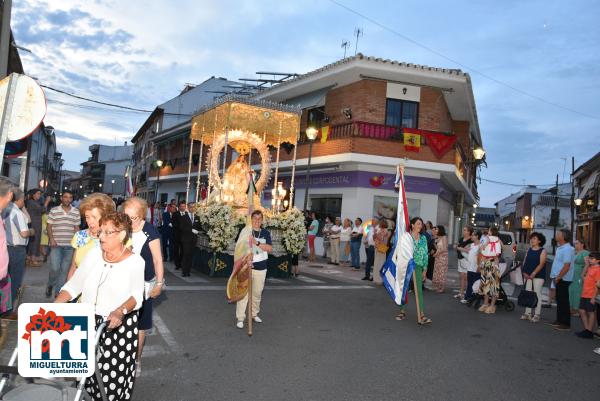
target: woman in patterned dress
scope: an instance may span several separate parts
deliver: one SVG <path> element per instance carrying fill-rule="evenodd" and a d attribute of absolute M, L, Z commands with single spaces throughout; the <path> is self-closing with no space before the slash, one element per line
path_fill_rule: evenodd
<path fill-rule="evenodd" d="M 82 200 L 79 207 L 81 213 L 85 218 L 88 228 L 75 233 L 70 244 L 74 249 L 74 253 L 70 269 L 67 276 L 67 280 L 71 278 L 90 250 L 99 247 L 99 239 L 98 232 L 100 228 L 100 220 L 105 216 L 115 211 L 114 203 L 108 195 L 101 193 L 93 193 Z"/>
<path fill-rule="evenodd" d="M 435 241 L 436 250 L 434 254 L 435 262 L 434 266 L 433 281 L 432 279 L 433 289 L 438 293 L 444 293 L 446 281 L 446 276 L 448 268 L 448 241 L 444 226 L 439 225 L 433 227 L 433 234 Z"/>
<path fill-rule="evenodd" d="M 498 297 L 500 285 L 499 262 L 499 256 L 502 251 L 502 243 L 498 236 L 499 234 L 497 227 L 492 227 L 489 231 L 489 235 L 487 241 L 483 243 L 480 251 L 481 255 L 480 269 L 481 277 L 479 293 L 484 296 L 484 302 L 478 310 L 488 314 L 495 314 L 496 308 L 495 304 Z"/>
<path fill-rule="evenodd" d="M 411 235 L 413 239 L 413 260 L 415 264 L 415 272 L 416 284 L 413 283 L 417 296 L 420 314 L 420 317 L 418 323 L 422 325 L 432 323 L 431 319 L 425 316 L 424 311 L 423 302 L 422 289 L 428 263 L 428 252 L 427 237 L 421 233 L 423 226 L 423 221 L 420 217 L 416 217 L 410 220 L 411 230 Z M 395 320 L 403 320 L 406 316 L 404 305 L 400 307 L 400 311 Z"/>
<path fill-rule="evenodd" d="M 144 289 L 144 261 L 142 257 L 133 253 L 127 245 L 131 238 L 132 229 L 129 217 L 122 213 L 110 213 L 101 219 L 99 233 L 101 247 L 91 249 L 71 278 L 62 288 L 54 302 L 65 303 L 81 295 L 81 303 L 88 303 L 94 305 L 96 317 L 96 328 L 104 321 L 108 322 L 107 328 L 99 338 L 97 366 L 108 400 L 129 400 L 132 396 L 135 380 L 135 363 L 138 341 L 138 311 L 142 304 Z M 95 374 L 86 381 L 86 390 L 94 400 L 102 400 L 100 389 Z"/>

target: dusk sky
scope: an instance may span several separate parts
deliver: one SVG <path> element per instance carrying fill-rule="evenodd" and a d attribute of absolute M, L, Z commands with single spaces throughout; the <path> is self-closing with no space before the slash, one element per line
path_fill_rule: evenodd
<path fill-rule="evenodd" d="M 600 2 L 588 1 L 486 1 L 482 0 L 428 1 L 421 0 L 377 1 L 338 0 L 342 4 L 377 22 L 370 21 L 328 0 L 159 1 L 113 0 L 73 1 L 21 0 L 13 3 L 12 25 L 17 45 L 30 49 L 31 53 L 21 51 L 25 72 L 47 85 L 86 97 L 148 110 L 177 95 L 186 83 L 199 83 L 214 75 L 234 80 L 252 76 L 259 70 L 304 73 L 343 58 L 342 40 L 350 40 L 349 54 L 354 54 L 354 27 L 365 30 L 358 44 L 358 51 L 366 55 L 438 67 L 459 68 L 471 74 L 488 167 L 480 172 L 483 179 L 519 184 L 551 184 L 558 173 L 563 178 L 564 158 L 568 158 L 564 180 L 569 181 L 570 158 L 575 155 L 576 167 L 600 150 L 600 23 Z M 80 170 L 79 163 L 89 158 L 88 146 L 93 143 L 120 144 L 131 138 L 149 114 L 116 110 L 47 91 L 48 113 L 44 123 L 54 126 L 67 169 Z M 482 206 L 488 206 L 519 188 L 482 181 L 479 188 Z"/>

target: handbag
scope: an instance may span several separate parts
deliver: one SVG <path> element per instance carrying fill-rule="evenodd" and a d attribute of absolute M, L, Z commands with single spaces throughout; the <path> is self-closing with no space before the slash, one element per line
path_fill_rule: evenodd
<path fill-rule="evenodd" d="M 537 294 L 533 291 L 523 289 L 520 293 L 518 297 L 518 301 L 517 302 L 519 306 L 529 308 L 534 308 L 537 306 L 538 302 L 538 298 Z M 532 282 L 532 287 L 533 285 L 533 280 Z"/>
<path fill-rule="evenodd" d="M 150 280 L 144 282 L 144 300 L 148 300 L 150 298 L 150 294 L 156 286 L 157 282 L 157 280 L 156 276 Z"/>

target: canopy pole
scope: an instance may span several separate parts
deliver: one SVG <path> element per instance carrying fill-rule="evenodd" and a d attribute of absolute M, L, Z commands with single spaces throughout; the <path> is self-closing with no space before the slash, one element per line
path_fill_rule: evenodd
<path fill-rule="evenodd" d="M 214 185 L 212 178 L 213 178 L 212 173 L 212 162 L 213 156 L 216 137 L 217 115 L 215 112 L 215 121 L 213 129 L 213 134 L 212 141 L 209 154 L 207 170 L 208 170 L 208 181 L 207 200 L 210 196 L 211 190 L 213 185 Z M 218 171 L 218 165 L 216 168 L 217 168 Z"/>
<path fill-rule="evenodd" d="M 296 163 L 297 152 L 298 142 L 298 137 L 294 146 L 292 165 L 292 172 L 290 185 L 289 200 L 289 208 L 292 208 L 294 204 L 295 175 Z"/>
<path fill-rule="evenodd" d="M 203 147 L 204 143 L 202 138 L 201 141 L 199 154 L 198 169 L 197 175 L 196 190 L 196 203 L 198 203 L 201 198 L 199 190 L 200 190 L 201 174 L 202 169 L 203 151 Z"/>
<path fill-rule="evenodd" d="M 282 128 L 281 123 L 280 121 L 279 130 L 277 148 L 276 163 L 276 167 L 274 183 L 274 193 L 278 193 L 278 178 L 279 162 L 280 156 L 281 138 L 281 134 Z M 279 205 L 273 203 L 273 208 L 277 207 L 277 212 L 279 212 Z"/>
<path fill-rule="evenodd" d="M 229 127 L 226 127 L 225 134 L 225 142 L 223 150 L 222 173 L 221 178 L 222 179 L 223 179 L 225 174 L 226 162 L 227 158 L 228 142 Z"/>
<path fill-rule="evenodd" d="M 188 163 L 188 170 L 186 188 L 186 205 L 187 205 L 189 197 L 190 185 L 191 177 L 192 159 L 192 155 L 193 151 L 194 141 L 193 137 L 190 136 L 190 147 Z"/>

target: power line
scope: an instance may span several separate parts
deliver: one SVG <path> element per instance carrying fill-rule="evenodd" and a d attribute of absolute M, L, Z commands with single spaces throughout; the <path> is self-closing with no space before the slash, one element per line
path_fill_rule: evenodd
<path fill-rule="evenodd" d="M 342 8 L 350 12 L 395 35 L 396 35 L 409 42 L 438 56 L 458 65 L 502 86 L 504 86 L 520 94 L 561 109 L 592 119 L 600 121 L 600 117 L 590 115 L 545 99 L 539 96 L 532 94 L 507 83 L 497 79 L 476 69 L 458 61 L 436 50 L 413 39 L 391 28 L 384 24 L 377 21 L 372 18 L 357 11 L 335 0 L 329 0 L 329 1 Z"/>
<path fill-rule="evenodd" d="M 69 96 L 78 99 L 94 103 L 126 110 L 137 112 L 148 113 L 152 113 L 153 110 L 140 109 L 122 105 L 111 103 L 101 101 L 77 95 L 55 88 L 46 85 L 40 84 L 38 85 L 49 90 Z M 172 113 L 166 112 L 163 114 L 168 115 L 181 116 L 192 117 L 192 114 L 188 114 Z"/>
<path fill-rule="evenodd" d="M 555 187 L 557 183 L 547 184 L 529 184 L 525 183 L 519 184 L 510 183 L 499 181 L 480 178 L 480 180 L 494 184 L 510 186 L 517 187 L 526 187 L 530 186 L 535 187 Z"/>

